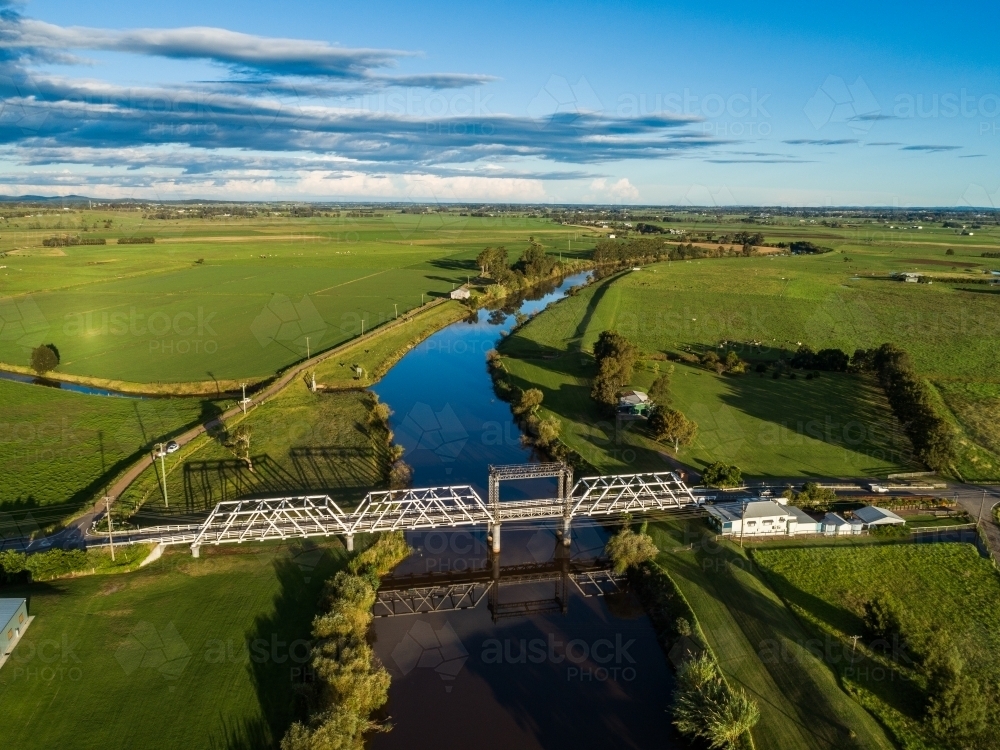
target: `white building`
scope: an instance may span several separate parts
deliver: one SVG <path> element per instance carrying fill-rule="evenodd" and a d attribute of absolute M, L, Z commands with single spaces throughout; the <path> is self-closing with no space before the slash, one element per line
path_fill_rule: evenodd
<path fill-rule="evenodd" d="M 799 508 L 782 504 L 771 500 L 756 500 L 743 504 L 738 502 L 710 505 L 705 506 L 711 523 L 723 535 L 744 537 L 809 534 L 822 533 L 821 524 Z"/>
<path fill-rule="evenodd" d="M 863 528 L 863 522 L 855 520 L 849 521 L 835 513 L 829 512 L 824 517 L 822 523 L 822 532 L 828 536 L 855 535 L 860 534 Z"/>
<path fill-rule="evenodd" d="M 466 288 L 458 288 L 451 291 L 450 294 L 451 299 L 460 300 L 465 299 L 469 299 L 471 295 L 470 291 Z"/>
<path fill-rule="evenodd" d="M 853 512 L 854 517 L 862 522 L 865 528 L 869 528 L 878 526 L 897 525 L 905 525 L 905 520 L 896 514 L 886 509 L 880 508 L 876 506 L 866 506 Z"/>

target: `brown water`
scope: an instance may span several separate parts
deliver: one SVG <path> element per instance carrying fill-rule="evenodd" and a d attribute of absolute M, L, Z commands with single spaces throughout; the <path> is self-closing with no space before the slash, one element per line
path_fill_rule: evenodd
<path fill-rule="evenodd" d="M 576 522 L 569 551 L 556 547 L 555 524 L 504 524 L 499 562 L 501 584 L 494 599 L 485 594 L 476 606 L 461 610 L 379 618 L 374 622 L 375 650 L 393 677 L 387 710 L 394 729 L 371 738 L 372 749 L 453 748 L 657 748 L 686 746 L 672 730 L 667 709 L 674 680 L 649 621 L 630 592 L 599 596 L 593 586 L 580 590 L 560 577 L 543 582 L 510 582 L 514 576 L 568 568 L 593 569 L 607 566 L 600 558 L 606 538 L 604 528 L 588 522 Z M 530 461 L 507 405 L 495 398 L 484 357 L 513 322 L 509 310 L 444 328 L 405 356 L 374 389 L 394 411 L 391 423 L 414 471 L 414 486 L 470 483 L 484 496 L 489 464 Z M 384 583 L 384 589 L 404 588 L 433 575 L 438 585 L 483 579 L 482 592 L 494 574 L 483 527 L 466 530 L 415 532 L 406 537 L 414 552 Z M 556 494 L 553 483 L 538 480 L 504 487 L 503 499 Z M 561 297 L 579 276 L 522 303 L 521 311 L 532 312 Z"/>

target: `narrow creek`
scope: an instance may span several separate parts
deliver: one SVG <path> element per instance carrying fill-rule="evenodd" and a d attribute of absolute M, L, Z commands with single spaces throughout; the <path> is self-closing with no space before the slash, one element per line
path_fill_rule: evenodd
<path fill-rule="evenodd" d="M 465 609 L 376 618 L 374 628 L 376 653 L 393 676 L 386 713 L 391 719 L 393 731 L 373 736 L 369 745 L 376 750 L 433 746 L 436 750 L 509 748 L 686 747 L 673 731 L 666 710 L 674 680 L 650 623 L 632 593 L 597 594 L 595 586 L 578 587 L 564 577 L 538 582 L 516 582 L 512 576 L 562 569 L 598 569 L 607 534 L 599 525 L 575 522 L 569 551 L 557 544 L 555 524 L 503 525 L 503 548 L 497 563 L 503 584 L 494 599 L 484 593 L 476 606 L 464 599 Z M 485 498 L 489 465 L 532 461 L 531 451 L 523 446 L 508 405 L 495 397 L 484 358 L 514 322 L 514 311 L 530 314 L 563 297 L 569 288 L 586 280 L 583 273 L 493 312 L 481 310 L 474 322 L 459 322 L 439 331 L 404 356 L 373 389 L 392 409 L 391 425 L 414 471 L 413 486 L 472 485 Z M 420 578 L 458 585 L 495 576 L 484 529 L 409 533 L 406 539 L 415 552 L 384 581 L 385 589 L 404 588 Z M 556 493 L 554 482 L 539 480 L 502 486 L 502 500 Z"/>

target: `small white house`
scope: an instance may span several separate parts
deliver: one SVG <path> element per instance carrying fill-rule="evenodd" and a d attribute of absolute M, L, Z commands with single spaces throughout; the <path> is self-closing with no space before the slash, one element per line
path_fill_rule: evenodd
<path fill-rule="evenodd" d="M 819 523 L 799 508 L 788 506 L 772 500 L 756 500 L 743 504 L 738 502 L 710 505 L 705 506 L 710 521 L 721 534 L 729 536 L 741 536 L 745 537 L 808 534 L 820 532 Z"/>
<path fill-rule="evenodd" d="M 837 514 L 829 511 L 824 517 L 822 521 L 822 531 L 826 536 L 859 535 L 864 527 L 861 521 L 849 521 Z"/>
<path fill-rule="evenodd" d="M 854 517 L 862 522 L 865 528 L 869 528 L 878 526 L 899 525 L 905 525 L 905 520 L 891 511 L 875 506 L 866 506 L 853 512 Z"/>
<path fill-rule="evenodd" d="M 450 294 L 451 299 L 460 300 L 469 299 L 471 295 L 470 291 L 466 288 L 462 287 L 463 288 L 458 288 L 451 291 Z"/>

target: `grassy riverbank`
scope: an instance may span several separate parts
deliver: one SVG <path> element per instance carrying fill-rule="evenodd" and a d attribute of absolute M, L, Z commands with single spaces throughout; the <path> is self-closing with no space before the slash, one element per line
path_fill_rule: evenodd
<path fill-rule="evenodd" d="M 758 702 L 762 717 L 752 734 L 757 748 L 800 750 L 807 748 L 838 750 L 842 748 L 889 748 L 893 746 L 875 720 L 840 688 L 834 672 L 806 648 L 807 633 L 742 550 L 732 544 L 713 542 L 714 536 L 700 521 L 670 521 L 651 524 L 649 530 L 661 551 L 656 562 L 669 572 L 692 608 L 728 682 L 743 688 Z"/>
<path fill-rule="evenodd" d="M 346 555 L 339 543 L 316 545 L 261 545 L 205 549 L 198 561 L 182 550 L 169 551 L 158 562 L 128 575 L 94 576 L 3 589 L 3 596 L 27 596 L 34 621 L 0 674 L 0 714 L 19 717 L 0 726 L 0 742 L 4 747 L 51 748 L 159 747 L 166 735 L 185 747 L 273 748 L 294 718 L 294 694 L 310 658 L 306 644 L 324 580 L 344 565 Z"/>

